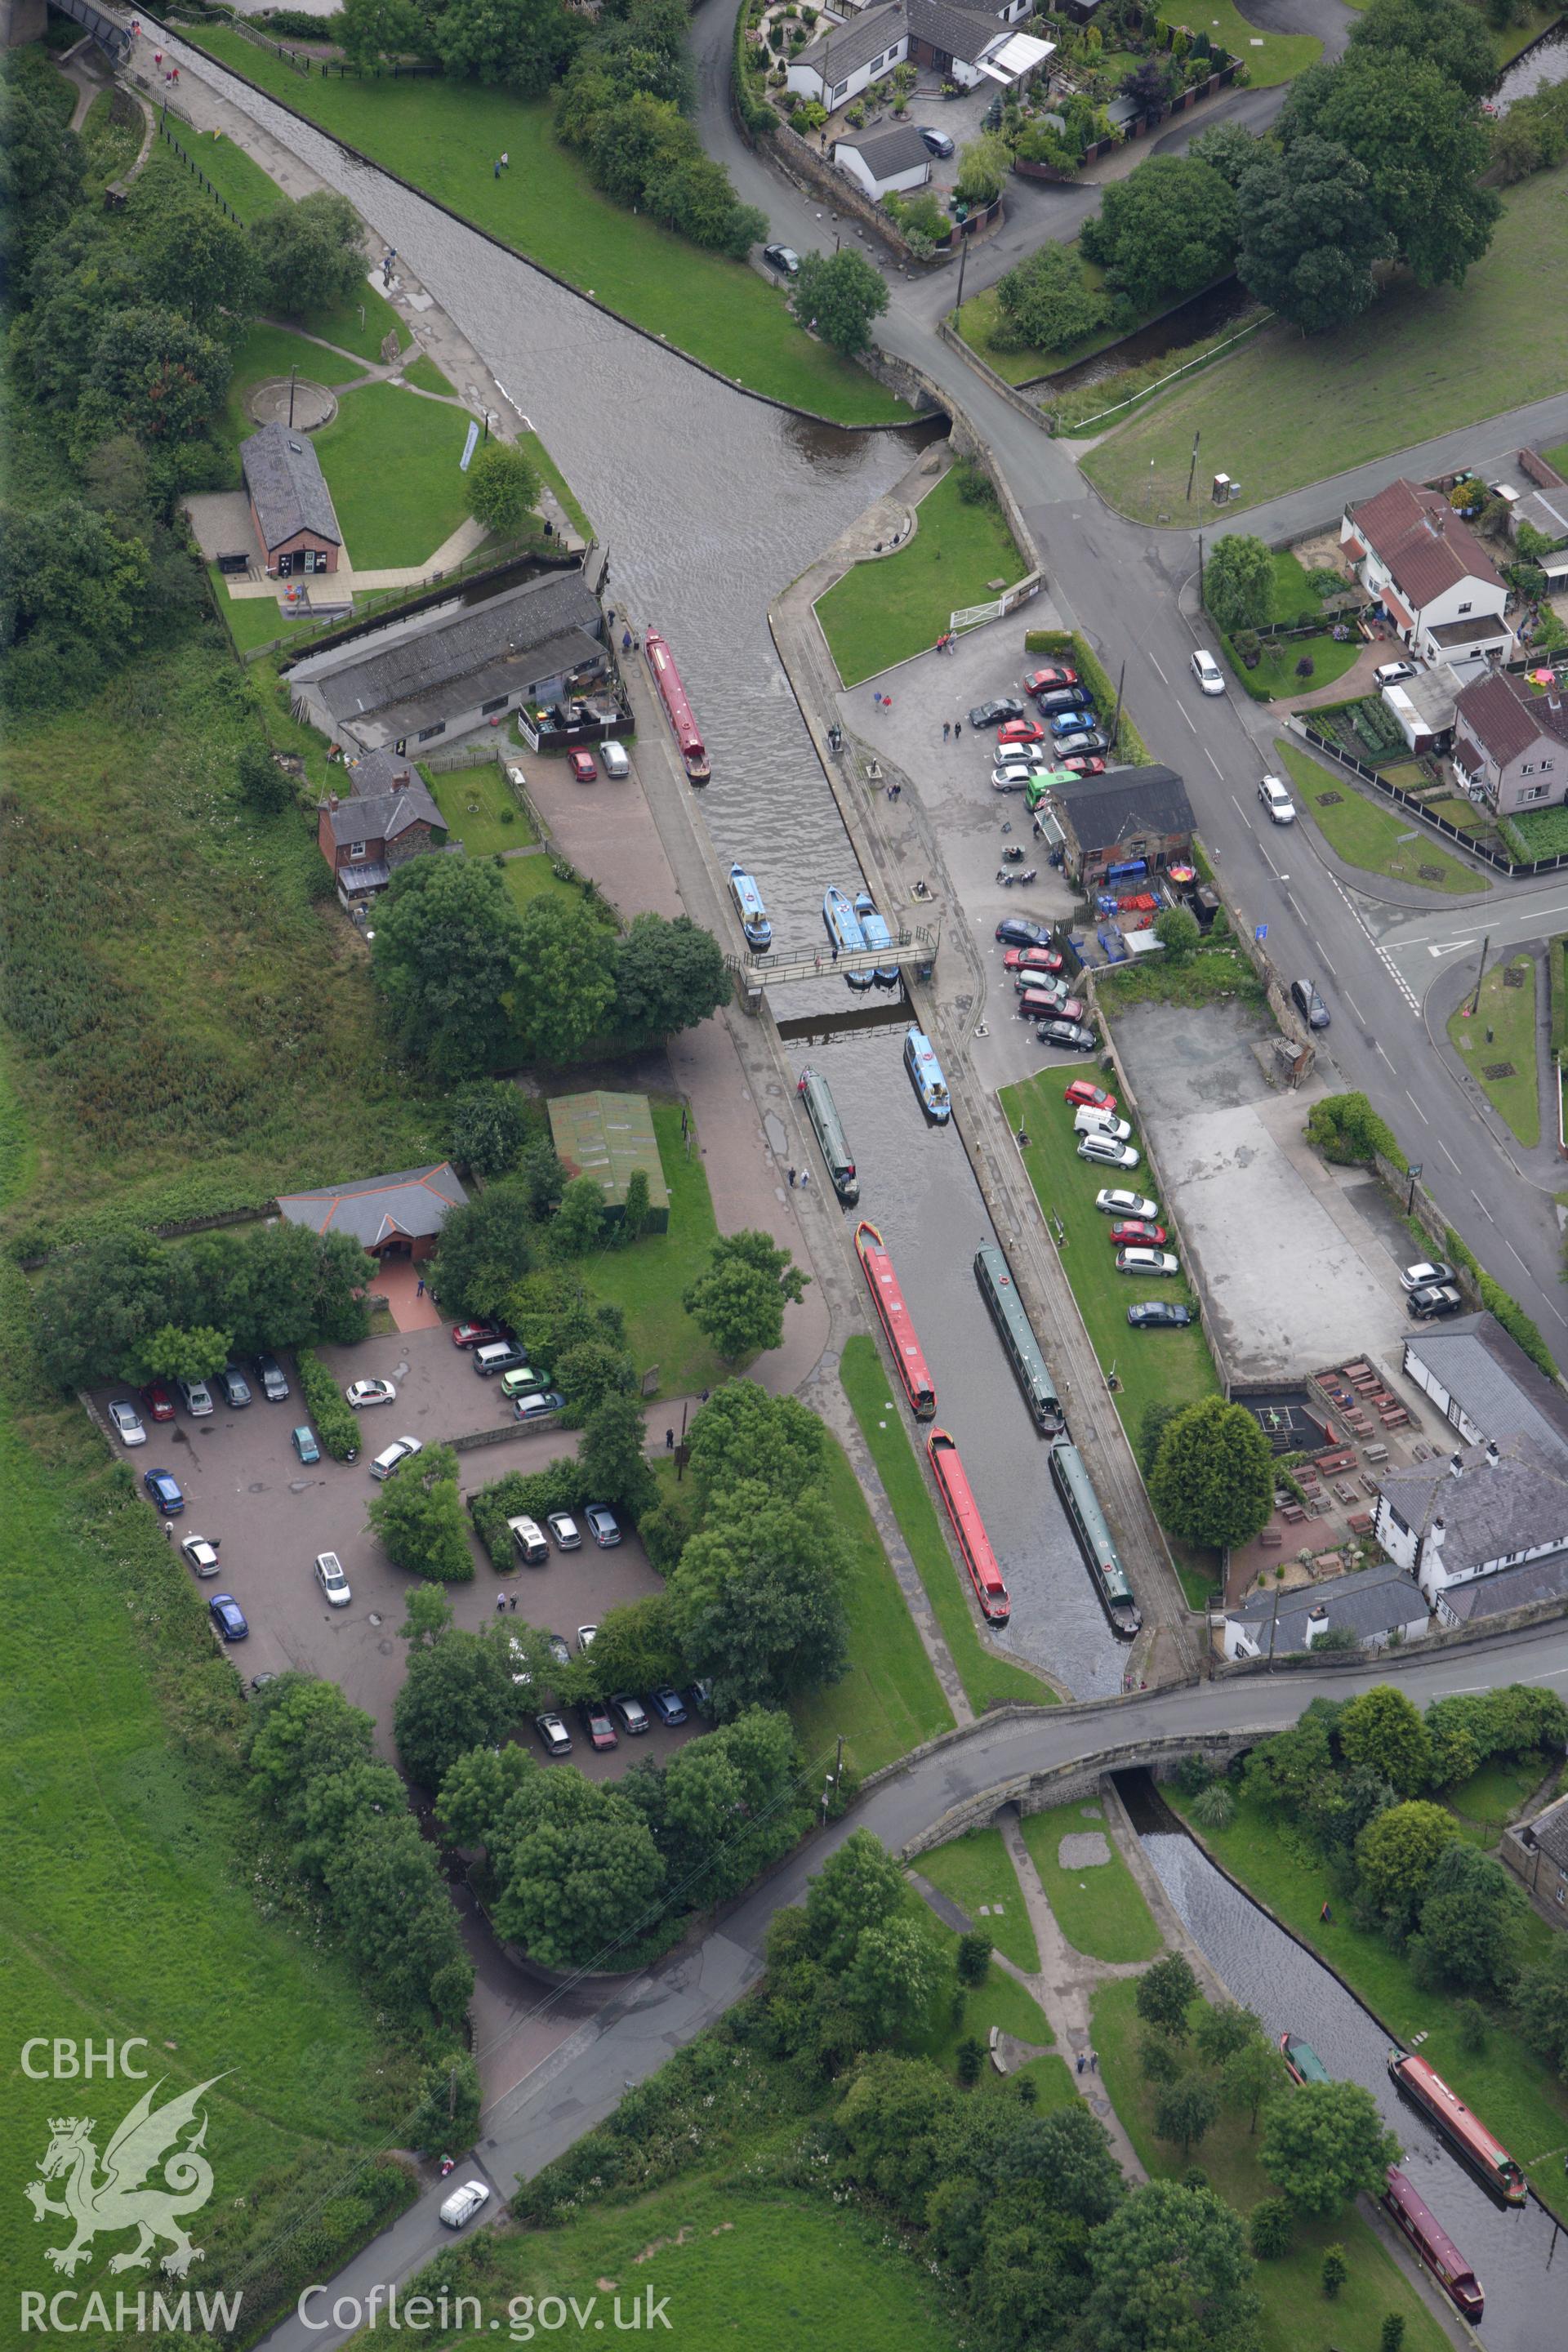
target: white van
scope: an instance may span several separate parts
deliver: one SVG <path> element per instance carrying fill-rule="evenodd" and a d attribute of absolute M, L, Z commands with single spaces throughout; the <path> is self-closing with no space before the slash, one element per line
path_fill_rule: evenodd
<path fill-rule="evenodd" d="M 544 1564 L 549 1559 L 549 1547 L 541 1528 L 531 1517 L 520 1516 L 510 1518 L 507 1523 L 514 1549 L 520 1559 L 526 1565 L 533 1566 Z"/>
<path fill-rule="evenodd" d="M 599 746 L 599 757 L 605 775 L 616 780 L 624 780 L 630 775 L 630 764 L 627 753 L 618 742 L 605 741 Z"/>
<path fill-rule="evenodd" d="M 1105 1108 L 1086 1105 L 1079 1108 L 1074 1116 L 1074 1132 L 1079 1135 L 1099 1134 L 1110 1137 L 1120 1142 L 1130 1140 L 1131 1130 L 1130 1123 Z"/>

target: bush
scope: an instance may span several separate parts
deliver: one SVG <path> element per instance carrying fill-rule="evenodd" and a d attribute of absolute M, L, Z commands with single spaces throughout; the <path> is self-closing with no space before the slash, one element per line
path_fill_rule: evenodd
<path fill-rule="evenodd" d="M 1348 2279 L 1348 2265 L 1342 2246 L 1333 2244 L 1325 2249 L 1320 2274 L 1321 2292 L 1326 2299 L 1335 2300 Z"/>
<path fill-rule="evenodd" d="M 1255 2257 L 1266 2260 L 1280 2259 L 1289 2252 L 1294 2237 L 1294 2215 L 1289 2204 L 1281 2198 L 1266 2198 L 1254 2207 L 1249 2221 L 1249 2244 Z"/>
<path fill-rule="evenodd" d="M 956 1952 L 955 1964 L 959 1983 L 973 1988 L 984 1984 L 989 1973 L 993 1948 L 989 1938 L 981 1931 L 970 1931 L 961 1936 Z"/>
<path fill-rule="evenodd" d="M 1360 1091 L 1323 1097 L 1312 1107 L 1307 1124 L 1308 1139 L 1330 1160 L 1337 1164 L 1369 1164 L 1379 1153 L 1404 1174 L 1409 1166 L 1389 1125 L 1373 1110 L 1366 1095 Z"/>
<path fill-rule="evenodd" d="M 346 1402 L 333 1377 L 312 1349 L 300 1349 L 296 1357 L 301 1391 L 316 1436 L 335 1461 L 350 1463 L 357 1459 L 363 1437 L 357 1417 Z"/>

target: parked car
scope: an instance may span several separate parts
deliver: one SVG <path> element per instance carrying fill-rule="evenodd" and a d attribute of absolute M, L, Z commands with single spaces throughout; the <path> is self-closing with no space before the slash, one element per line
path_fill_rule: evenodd
<path fill-rule="evenodd" d="M 517 1515 L 508 1519 L 506 1523 L 516 1555 L 528 1566 L 542 1566 L 549 1560 L 549 1548 L 545 1537 L 535 1520 L 526 1515 Z"/>
<path fill-rule="evenodd" d="M 1048 722 L 1053 738 L 1063 739 L 1097 724 L 1093 708 L 1087 709 L 1080 703 L 1060 706 L 1051 714 Z"/>
<path fill-rule="evenodd" d="M 590 1504 L 585 1507 L 584 1515 L 589 1534 L 598 1548 L 613 1548 L 621 1542 L 621 1532 L 615 1516 L 607 1507 L 596 1504 Z"/>
<path fill-rule="evenodd" d="M 1079 1138 L 1077 1146 L 1078 1156 L 1082 1159 L 1130 1171 L 1141 1164 L 1141 1155 L 1136 1148 L 1106 1136 L 1088 1135 Z"/>
<path fill-rule="evenodd" d="M 253 1359 L 253 1367 L 264 1397 L 268 1402 L 286 1402 L 289 1395 L 289 1384 L 281 1366 L 275 1356 L 264 1353 Z"/>
<path fill-rule="evenodd" d="M 1114 1113 L 1117 1108 L 1117 1098 L 1089 1080 L 1080 1078 L 1070 1082 L 1064 1090 L 1064 1102 L 1073 1106 L 1089 1106 Z"/>
<path fill-rule="evenodd" d="M 1052 981 L 1049 976 L 1028 975 L 1016 992 L 1016 1012 L 1022 1017 L 1037 1020 L 1061 1019 L 1072 1022 L 1081 1022 L 1085 1008 L 1081 1000 L 1065 996 L 1063 983 Z"/>
<path fill-rule="evenodd" d="M 237 1365 L 230 1363 L 226 1365 L 217 1375 L 218 1385 L 225 1401 L 230 1409 L 238 1409 L 247 1406 L 253 1401 L 249 1386 Z"/>
<path fill-rule="evenodd" d="M 314 1574 L 330 1605 L 333 1607 L 347 1606 L 352 1599 L 351 1588 L 339 1557 L 335 1551 L 326 1551 L 315 1557 Z"/>
<path fill-rule="evenodd" d="M 218 1544 L 196 1534 L 184 1538 L 180 1546 L 181 1553 L 199 1579 L 214 1577 L 219 1572 Z"/>
<path fill-rule="evenodd" d="M 705 1678 L 698 1678 L 688 1689 L 685 1695 L 689 1712 L 705 1720 L 711 1719 L 713 1712 L 713 1696 L 711 1684 Z"/>
<path fill-rule="evenodd" d="M 1004 698 L 987 701 L 971 709 L 966 716 L 972 730 L 981 731 L 1023 718 L 1026 706 L 1016 698 Z"/>
<path fill-rule="evenodd" d="M 1278 824 L 1289 824 L 1295 821 L 1296 812 L 1294 803 L 1282 780 L 1271 773 L 1261 778 L 1258 787 L 1258 795 L 1272 821 Z"/>
<path fill-rule="evenodd" d="M 117 1400 L 109 1403 L 106 1409 L 108 1420 L 123 1444 L 130 1449 L 140 1446 L 147 1443 L 146 1431 L 133 1405 L 127 1400 Z"/>
<path fill-rule="evenodd" d="M 618 1747 L 618 1738 L 608 1709 L 601 1701 L 580 1701 L 577 1709 L 578 1719 L 595 1752 L 604 1752 Z"/>
<path fill-rule="evenodd" d="M 1094 1031 L 1074 1021 L 1054 1016 L 1038 1024 L 1036 1030 L 1037 1041 L 1044 1045 L 1072 1051 L 1092 1051 L 1098 1046 L 1099 1040 Z"/>
<path fill-rule="evenodd" d="M 1075 753 L 1060 759 L 1059 764 L 1069 772 L 1080 776 L 1099 776 L 1106 773 L 1107 764 L 1104 757 L 1093 754 Z"/>
<path fill-rule="evenodd" d="M 1373 673 L 1374 682 L 1380 688 L 1397 684 L 1417 675 L 1416 664 L 1405 659 L 1394 659 L 1377 667 Z"/>
<path fill-rule="evenodd" d="M 999 944 L 1023 947 L 1039 947 L 1048 944 L 1049 935 L 1046 926 L 1026 918 L 1010 915 L 1001 919 L 994 928 L 994 938 Z"/>
<path fill-rule="evenodd" d="M 799 257 L 793 248 L 782 243 L 774 242 L 763 246 L 763 257 L 768 265 L 782 275 L 791 278 L 797 277 L 800 266 Z"/>
<path fill-rule="evenodd" d="M 546 1390 L 518 1397 L 512 1401 L 512 1415 L 518 1423 L 526 1423 L 545 1420 L 563 1410 L 564 1397 L 558 1391 Z"/>
<path fill-rule="evenodd" d="M 1123 1189 L 1105 1189 L 1097 1193 L 1094 1205 L 1101 1213 L 1116 1217 L 1130 1217 L 1146 1220 L 1156 1220 L 1159 1214 L 1158 1202 L 1153 1200 Z"/>
<path fill-rule="evenodd" d="M 1031 988 L 1024 993 L 1033 997 L 1046 992 L 1049 998 L 1049 1010 L 1040 1010 L 1039 1017 L 1044 1020 L 1068 1024 L 1088 1029 L 1086 1015 L 1087 1008 L 1083 999 Z"/>
<path fill-rule="evenodd" d="M 1406 1300 L 1407 1310 L 1415 1319 L 1429 1319 L 1466 1312 L 1465 1302 L 1458 1289 L 1450 1285 L 1426 1286 L 1410 1293 Z"/>
<path fill-rule="evenodd" d="M 1035 695 L 1036 708 L 1042 716 L 1086 709 L 1092 710 L 1092 699 L 1087 689 L 1079 686 L 1061 686 L 1039 691 Z"/>
<path fill-rule="evenodd" d="M 921 139 L 931 155 L 942 160 L 951 159 L 955 154 L 955 143 L 949 135 L 932 127 L 921 125 L 918 127 Z"/>
<path fill-rule="evenodd" d="M 1017 745 L 1034 745 L 1042 743 L 1046 737 L 1046 730 L 1038 719 L 1016 719 L 1005 722 L 999 730 L 997 738 L 998 747 L 1003 748 Z"/>
<path fill-rule="evenodd" d="M 548 1515 L 547 1523 L 560 1550 L 563 1552 L 581 1548 L 582 1537 L 574 1518 L 564 1511 Z"/>
<path fill-rule="evenodd" d="M 1039 992 L 1050 995 L 1055 1002 L 1060 1002 L 1068 995 L 1072 983 L 1063 972 L 1050 971 L 1037 964 L 1019 965 L 1013 972 L 1016 992 L 1021 993 L 1031 991 Z M 1013 954 L 1037 954 L 1037 950 L 1012 950 Z"/>
<path fill-rule="evenodd" d="M 661 1723 L 668 1727 L 676 1727 L 687 1721 L 687 1711 L 679 1693 L 673 1687 L 662 1686 L 651 1692 L 647 1703 Z"/>
<path fill-rule="evenodd" d="M 205 1381 L 191 1381 L 181 1378 L 176 1381 L 176 1387 L 180 1397 L 191 1417 L 196 1419 L 211 1417 L 216 1409 L 209 1388 Z"/>
<path fill-rule="evenodd" d="M 1065 757 L 1086 753 L 1104 754 L 1109 749 L 1109 740 L 1103 732 L 1097 728 L 1080 728 L 1072 732 L 1063 734 L 1056 740 L 1056 751 Z"/>
<path fill-rule="evenodd" d="M 584 750 L 575 750 L 568 755 L 568 767 L 574 781 L 580 783 L 590 783 L 597 780 L 598 770 L 593 755 Z"/>
<path fill-rule="evenodd" d="M 154 1381 L 145 1385 L 140 1391 L 141 1400 L 151 1420 L 155 1423 L 172 1422 L 175 1417 L 175 1407 L 167 1389 L 162 1381 Z"/>
<path fill-rule="evenodd" d="M 1426 1287 L 1451 1284 L 1454 1279 L 1454 1268 L 1446 1261 L 1421 1261 L 1402 1270 L 1398 1278 L 1405 1291 L 1410 1294 Z"/>
<path fill-rule="evenodd" d="M 392 1476 L 405 1461 L 423 1451 L 423 1440 L 406 1435 L 395 1441 L 376 1456 L 369 1465 L 370 1475 L 378 1481 L 384 1481 Z"/>
<path fill-rule="evenodd" d="M 222 1639 L 226 1642 L 237 1642 L 247 1638 L 249 1630 L 246 1618 L 232 1595 L 222 1594 L 214 1597 L 208 1603 L 209 1614 Z"/>
<path fill-rule="evenodd" d="M 484 2183 L 476 2179 L 470 2179 L 450 2194 L 437 2210 L 442 2224 L 455 2230 L 464 2227 L 487 2203 L 490 2195 L 489 2188 Z"/>
<path fill-rule="evenodd" d="M 320 1448 L 312 1429 L 307 1423 L 294 1427 L 291 1433 L 291 1442 L 300 1463 L 306 1465 L 318 1465 L 321 1460 Z"/>
<path fill-rule="evenodd" d="M 565 1726 L 559 1716 L 551 1711 L 535 1717 L 535 1730 L 547 1755 L 552 1758 L 560 1758 L 571 1754 L 573 1743 Z"/>
<path fill-rule="evenodd" d="M 1115 1262 L 1118 1272 L 1146 1276 L 1174 1276 L 1180 1273 L 1179 1260 L 1174 1254 L 1152 1248 L 1136 1246 L 1119 1249 Z"/>
<path fill-rule="evenodd" d="M 1110 1238 L 1115 1245 L 1144 1245 L 1155 1247 L 1163 1246 L 1168 1238 L 1165 1227 L 1154 1221 L 1141 1218 L 1121 1220 L 1110 1226 Z"/>
<path fill-rule="evenodd" d="M 1310 1030 L 1321 1031 L 1331 1025 L 1331 1014 L 1310 981 L 1296 980 L 1290 983 L 1290 997 L 1301 1017 Z"/>
<path fill-rule="evenodd" d="M 501 1394 L 509 1400 L 547 1388 L 550 1384 L 550 1374 L 543 1369 L 524 1364 L 504 1374 L 501 1380 Z"/>
<path fill-rule="evenodd" d="M 1223 695 L 1225 691 L 1224 676 L 1213 655 L 1206 650 L 1199 649 L 1191 656 L 1191 668 L 1203 694 L 1212 696 Z"/>
<path fill-rule="evenodd" d="M 390 1403 L 396 1399 L 396 1388 L 391 1381 L 383 1379 L 364 1379 L 350 1383 L 344 1391 L 347 1402 L 356 1410 Z"/>
<path fill-rule="evenodd" d="M 1059 949 L 1046 948 L 1010 948 L 1005 951 L 1004 961 L 1005 969 L 1013 971 L 1028 970 L 1051 975 L 1060 974 L 1065 969 L 1065 959 Z"/>
<path fill-rule="evenodd" d="M 590 1650 L 599 1630 L 596 1622 L 578 1627 L 576 1633 L 579 1653 L 584 1654 Z"/>
<path fill-rule="evenodd" d="M 166 1517 L 172 1517 L 183 1514 L 184 1507 L 184 1500 L 181 1488 L 172 1474 L 165 1469 L 154 1467 L 143 1472 L 142 1484 L 145 1491 L 156 1508 Z"/>
<path fill-rule="evenodd" d="M 1079 675 L 1073 667 L 1064 663 L 1047 663 L 1026 676 L 1022 682 L 1026 691 L 1032 695 L 1079 684 Z"/>
<path fill-rule="evenodd" d="M 1080 1134 L 1096 1133 L 1109 1134 L 1121 1142 L 1130 1140 L 1132 1130 L 1130 1122 L 1113 1114 L 1091 1106 L 1081 1106 L 1075 1111 L 1073 1122 L 1074 1132 Z"/>
<path fill-rule="evenodd" d="M 459 1349 L 467 1349 L 495 1342 L 505 1336 L 498 1329 L 486 1324 L 464 1320 L 453 1326 L 450 1334 L 453 1346 Z"/>
<path fill-rule="evenodd" d="M 993 768 L 990 778 L 991 787 L 995 792 L 1008 793 L 1023 791 L 1039 771 L 1026 761 L 1008 760 Z"/>
<path fill-rule="evenodd" d="M 1194 1319 L 1193 1308 L 1181 1303 L 1163 1301 L 1147 1301 L 1134 1304 L 1127 1308 L 1127 1321 L 1133 1328 L 1187 1328 Z"/>
<path fill-rule="evenodd" d="M 476 1346 L 469 1360 L 477 1375 L 482 1378 L 494 1377 L 527 1365 L 527 1351 L 516 1341 L 502 1338 Z"/>
<path fill-rule="evenodd" d="M 607 741 L 601 744 L 598 756 L 605 775 L 615 780 L 624 780 L 630 776 L 630 760 L 625 749 L 619 742 Z"/>
<path fill-rule="evenodd" d="M 612 1713 L 628 1737 L 637 1736 L 647 1732 L 649 1727 L 649 1719 L 641 1701 L 628 1694 L 616 1694 L 612 1696 L 610 1703 Z"/>
<path fill-rule="evenodd" d="M 552 1632 L 546 1634 L 546 1643 L 551 1656 L 554 1663 L 563 1666 L 571 1664 L 571 1654 L 569 1645 L 563 1637 Z"/>

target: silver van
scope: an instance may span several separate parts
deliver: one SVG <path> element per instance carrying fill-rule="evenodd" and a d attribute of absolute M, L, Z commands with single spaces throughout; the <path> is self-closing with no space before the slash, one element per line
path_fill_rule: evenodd
<path fill-rule="evenodd" d="M 625 750 L 618 742 L 605 741 L 599 746 L 599 756 L 605 773 L 612 779 L 623 780 L 630 775 L 630 761 Z"/>
<path fill-rule="evenodd" d="M 474 1370 L 480 1377 L 489 1378 L 526 1364 L 526 1352 L 514 1342 L 503 1340 L 491 1342 L 476 1349 L 472 1360 Z"/>
<path fill-rule="evenodd" d="M 507 1522 L 514 1549 L 520 1559 L 527 1566 L 543 1565 L 549 1559 L 549 1547 L 542 1530 L 532 1518 L 525 1516 L 510 1517 Z"/>

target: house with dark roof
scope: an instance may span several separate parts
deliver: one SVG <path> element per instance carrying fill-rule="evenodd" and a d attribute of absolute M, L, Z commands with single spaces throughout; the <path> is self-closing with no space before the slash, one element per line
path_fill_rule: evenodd
<path fill-rule="evenodd" d="M 1426 660 L 1480 661 L 1494 654 L 1507 659 L 1514 650 L 1514 635 L 1503 618 L 1509 590 L 1485 546 L 1441 493 L 1402 478 L 1344 510 L 1340 541 L 1369 593 L 1382 603 L 1404 642 Z"/>
<path fill-rule="evenodd" d="M 1551 1557 L 1568 1554 L 1568 1471 L 1531 1436 L 1519 1432 L 1496 1442 L 1461 1446 L 1444 1458 L 1380 1472 L 1373 1531 L 1389 1559 L 1415 1576 L 1432 1609 L 1446 1625 L 1466 1622 L 1472 1612 L 1452 1605 L 1452 1590 Z"/>
<path fill-rule="evenodd" d="M 406 760 L 384 751 L 374 751 L 345 766 L 345 779 L 353 788 L 347 795 L 331 794 L 319 809 L 318 839 L 345 908 L 365 906 L 387 887 L 395 869 L 411 857 L 446 847 L 447 831 L 442 815 L 421 778 Z"/>
<path fill-rule="evenodd" d="M 906 58 L 935 68 L 961 87 L 969 88 L 987 79 L 1006 89 L 1034 79 L 1058 46 L 1011 29 L 1029 10 L 1032 0 L 884 0 L 884 5 L 864 8 L 839 25 L 823 16 L 820 36 L 788 62 L 786 86 L 803 97 L 822 102 L 830 113 L 860 95 L 871 83 Z"/>
<path fill-rule="evenodd" d="M 1370 1650 L 1422 1638 L 1429 1629 L 1429 1611 L 1419 1588 L 1407 1572 L 1387 1561 L 1343 1576 L 1289 1589 L 1273 1587 L 1225 1612 L 1219 1626 L 1223 1655 L 1229 1661 L 1266 1658 L 1311 1650 L 1330 1634 L 1352 1633 L 1358 1647 Z"/>
<path fill-rule="evenodd" d="M 252 520 L 268 573 L 283 577 L 336 572 L 342 553 L 342 537 L 331 496 L 310 437 L 275 420 L 242 442 L 239 455 Z"/>
<path fill-rule="evenodd" d="M 907 58 L 910 35 L 905 0 L 884 0 L 884 5 L 865 8 L 842 25 L 823 16 L 818 37 L 788 60 L 785 86 L 804 98 L 822 103 L 829 112 L 858 97 L 873 80 Z"/>
<path fill-rule="evenodd" d="M 1457 701 L 1453 754 L 1455 769 L 1471 795 L 1480 794 L 1502 816 L 1568 800 L 1568 698 L 1560 683 L 1539 692 L 1515 673 L 1500 672 L 1475 680 L 1461 692 Z"/>
<path fill-rule="evenodd" d="M 918 130 L 910 124 L 896 125 L 850 140 L 836 142 L 832 150 L 834 163 L 875 203 L 891 193 L 907 193 L 926 184 L 931 175 L 931 155 Z"/>
<path fill-rule="evenodd" d="M 442 1226 L 451 1209 L 467 1203 L 468 1195 L 447 1161 L 401 1172 L 279 1197 L 278 1206 L 284 1220 L 315 1233 L 346 1232 L 359 1241 L 369 1255 L 380 1259 L 403 1256 L 420 1262 L 433 1254 Z"/>
<path fill-rule="evenodd" d="M 1500 1846 L 1500 1859 L 1518 1878 L 1539 1910 L 1555 1926 L 1568 1926 L 1568 1797 L 1562 1795 L 1532 1816 L 1505 1829 Z"/>
<path fill-rule="evenodd" d="M 1065 876 L 1089 890 L 1099 887 L 1104 880 L 1154 872 L 1190 855 L 1194 827 L 1193 813 L 1181 777 L 1163 765 L 1116 768 L 1099 778 L 1058 776 L 1045 802 L 1061 829 Z"/>
<path fill-rule="evenodd" d="M 1402 1368 L 1406 1377 L 1433 1402 L 1465 1445 L 1498 1442 L 1523 1432 L 1541 1452 L 1568 1474 L 1568 1392 L 1541 1371 L 1489 1311 L 1423 1328 L 1405 1339 Z"/>

